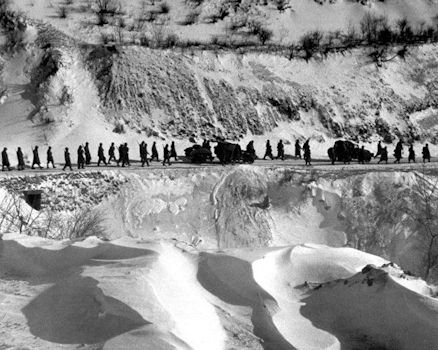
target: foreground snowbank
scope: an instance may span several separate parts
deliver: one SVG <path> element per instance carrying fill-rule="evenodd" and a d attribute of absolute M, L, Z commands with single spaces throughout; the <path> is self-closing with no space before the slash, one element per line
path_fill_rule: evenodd
<path fill-rule="evenodd" d="M 438 301 L 430 296 L 433 291 L 422 281 L 405 275 L 397 266 L 384 265 L 384 259 L 349 248 L 332 248 L 313 244 L 280 248 L 236 249 L 219 252 L 210 252 L 178 247 L 170 242 L 148 242 L 125 238 L 110 242 L 103 242 L 95 238 L 72 244 L 66 241 L 58 242 L 16 235 L 4 235 L 0 245 L 0 300 L 4 317 L 0 323 L 2 342 L 16 348 L 57 349 L 61 343 L 67 350 L 83 343 L 86 349 L 98 343 L 105 349 L 217 349 L 235 348 L 244 349 L 323 349 L 362 348 L 373 346 L 402 349 L 431 349 L 437 342 Z"/>

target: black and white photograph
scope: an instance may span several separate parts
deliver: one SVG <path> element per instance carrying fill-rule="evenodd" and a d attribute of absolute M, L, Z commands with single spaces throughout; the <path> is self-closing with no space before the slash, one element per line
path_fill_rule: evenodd
<path fill-rule="evenodd" d="M 438 350 L 438 0 L 0 0 L 0 350 Z"/>

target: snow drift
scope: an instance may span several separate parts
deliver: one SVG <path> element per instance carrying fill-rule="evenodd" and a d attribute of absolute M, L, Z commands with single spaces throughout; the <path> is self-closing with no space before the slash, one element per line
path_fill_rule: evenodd
<path fill-rule="evenodd" d="M 270 249 L 236 249 L 219 252 L 202 252 L 178 248 L 169 242 L 156 243 L 126 239 L 106 243 L 90 238 L 78 244 L 61 243 L 26 236 L 6 235 L 0 243 L 0 295 L 3 315 L 2 342 L 19 348 L 54 349 L 60 344 L 69 349 L 81 344 L 87 348 L 97 345 L 105 349 L 206 349 L 238 348 L 243 349 L 331 349 L 382 347 L 390 349 L 431 349 L 437 341 L 438 304 L 422 281 L 405 275 L 398 267 L 388 265 L 385 260 L 350 248 L 331 248 L 319 245 L 303 245 Z"/>

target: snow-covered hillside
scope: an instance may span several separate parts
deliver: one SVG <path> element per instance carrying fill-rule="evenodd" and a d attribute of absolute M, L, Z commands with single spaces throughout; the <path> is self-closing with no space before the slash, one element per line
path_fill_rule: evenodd
<path fill-rule="evenodd" d="M 289 142 L 311 138 L 316 156 L 326 155 L 326 149 L 338 138 L 346 138 L 365 143 L 383 139 L 388 143 L 401 136 L 405 141 L 437 142 L 437 48 L 431 44 L 410 47 L 405 59 L 398 57 L 379 66 L 374 63 L 367 48 L 360 48 L 306 61 L 300 58 L 288 59 L 286 54 L 262 52 L 239 52 L 193 48 L 157 49 L 133 45 L 97 45 L 77 28 L 78 12 L 71 18 L 57 19 L 44 10 L 48 5 L 42 1 L 33 1 L 33 10 L 23 2 L 14 3 L 30 16 L 23 37 L 24 48 L 0 53 L 1 116 L 2 120 L 1 138 L 4 145 L 15 149 L 18 138 L 27 155 L 32 144 L 54 145 L 57 157 L 61 159 L 64 145 L 76 149 L 78 144 L 89 140 L 95 149 L 99 142 L 128 142 L 135 145 L 138 140 L 146 138 L 162 141 L 176 138 L 186 145 L 190 137 L 215 139 L 219 136 L 243 142 L 254 138 L 259 149 L 268 137 L 275 141 L 281 138 Z M 356 24 L 362 17 L 365 6 L 348 2 L 319 5 L 312 1 L 300 2 L 304 16 L 314 10 L 337 13 L 345 19 L 329 23 L 347 23 L 347 13 L 357 13 Z M 390 2 L 370 2 L 370 6 L 395 18 L 411 13 L 407 2 Z M 432 2 L 418 1 L 410 21 L 421 15 L 429 22 L 435 8 Z M 30 18 L 38 18 L 51 23 L 38 22 Z"/>
<path fill-rule="evenodd" d="M 437 349 L 438 339 L 438 194 L 436 163 L 420 164 L 330 166 L 319 159 L 317 166 L 304 167 L 301 160 L 287 160 L 280 166 L 276 161 L 233 166 L 178 164 L 167 167 L 132 167 L 64 172 L 47 170 L 0 173 L 0 349 L 182 350 L 294 350 Z M 44 164 L 46 146 L 52 146 L 56 164 L 62 163 L 64 147 L 69 147 L 74 164 L 77 146 L 89 141 L 94 162 L 98 144 L 129 143 L 131 160 L 138 159 L 138 141 L 158 142 L 159 152 L 164 144 L 176 139 L 178 155 L 196 141 L 225 139 L 245 145 L 251 139 L 260 157 L 266 140 L 284 140 L 286 155 L 294 154 L 294 140 L 310 140 L 313 158 L 327 157 L 327 148 L 340 138 L 364 144 L 373 152 L 378 139 L 391 146 L 397 138 L 414 145 L 419 159 L 421 144 L 430 143 L 433 158 L 438 151 L 438 0 L 119 0 L 0 0 L 0 148 L 7 147 L 13 166 L 16 147 L 22 147 L 27 165 L 37 144 Z M 23 190 L 42 190 L 42 209 L 32 208 L 23 197 Z M 366 19 L 379 26 L 379 39 L 369 40 L 363 28 Z M 314 53 L 313 39 L 322 40 Z M 310 42 L 302 36 L 311 32 Z"/>

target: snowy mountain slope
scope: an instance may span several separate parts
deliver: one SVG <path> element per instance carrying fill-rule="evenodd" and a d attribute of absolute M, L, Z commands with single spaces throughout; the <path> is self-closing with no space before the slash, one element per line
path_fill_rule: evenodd
<path fill-rule="evenodd" d="M 253 52 L 245 53 L 196 49 L 154 49 L 133 45 L 106 46 L 91 44 L 92 40 L 76 31 L 72 34 L 70 25 L 76 23 L 73 18 L 60 22 L 44 11 L 46 4 L 34 1 L 35 13 L 54 25 L 28 20 L 23 49 L 1 53 L 0 79 L 2 128 L 0 136 L 6 146 L 14 150 L 18 136 L 27 157 L 32 144 L 54 145 L 56 159 L 60 159 L 65 145 L 75 150 L 79 143 L 90 141 L 94 151 L 99 142 L 128 142 L 133 146 L 142 137 L 161 141 L 177 138 L 186 146 L 189 138 L 222 137 L 243 142 L 254 139 L 259 150 L 268 136 L 274 141 L 281 138 L 288 141 L 312 139 L 314 155 L 322 156 L 335 139 L 342 137 L 366 143 L 381 139 L 390 142 L 396 138 L 436 143 L 437 75 L 436 46 L 423 45 L 410 48 L 405 60 L 397 58 L 378 67 L 371 60 L 368 49 L 356 49 L 344 54 L 332 54 L 323 60 L 286 59 L 285 55 Z M 404 2 L 372 2 L 371 7 L 384 7 L 383 12 L 396 17 L 412 5 Z M 316 6 L 321 11 L 334 11 L 344 6 L 364 6 L 347 2 L 319 5 L 311 0 L 298 6 L 312 6 L 303 12 L 308 14 Z M 417 16 L 424 15 L 425 20 L 433 15 L 433 3 L 418 1 Z M 28 6 L 17 2 L 17 6 L 24 9 Z"/>
<path fill-rule="evenodd" d="M 327 328 L 326 317 L 346 321 L 366 343 L 359 344 L 359 348 L 381 343 L 381 334 L 375 332 L 377 317 L 385 321 L 385 327 L 395 330 L 387 348 L 395 348 L 393 344 L 402 344 L 402 348 L 430 349 L 429 345 L 435 342 L 438 302 L 430 296 L 409 290 L 397 281 L 403 274 L 398 268 L 363 268 L 368 264 L 383 265 L 383 259 L 351 249 L 308 245 L 269 250 L 240 249 L 218 253 L 188 252 L 175 247 L 169 243 L 142 242 L 126 239 L 105 243 L 92 238 L 73 245 L 15 235 L 6 235 L 1 242 L 0 292 L 3 308 L 2 344 L 13 348 L 56 349 L 61 345 L 68 350 L 80 345 L 87 349 L 138 349 L 203 349 L 207 346 L 212 349 L 333 349 L 348 348 L 352 343 L 345 337 L 340 323 L 329 323 L 335 327 Z M 405 324 L 409 332 L 399 332 L 401 317 L 409 317 Z M 328 314 L 324 311 L 341 301 L 343 306 Z M 421 285 L 421 281 L 412 279 L 411 285 Z M 356 302 L 358 289 L 363 303 Z"/>

